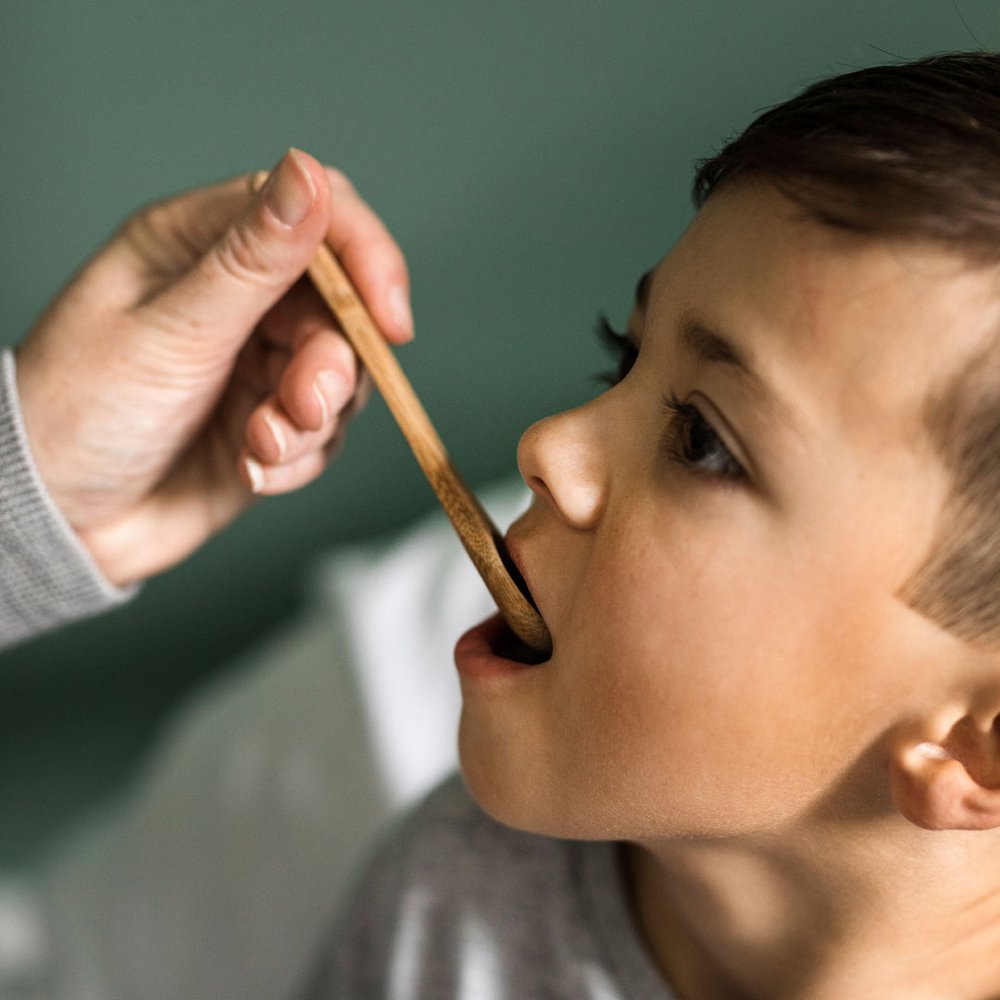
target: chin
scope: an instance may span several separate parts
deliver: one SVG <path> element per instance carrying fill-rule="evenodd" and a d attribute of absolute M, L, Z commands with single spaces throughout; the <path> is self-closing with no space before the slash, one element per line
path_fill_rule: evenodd
<path fill-rule="evenodd" d="M 581 817 L 573 805 L 574 796 L 567 796 L 565 783 L 538 772 L 539 768 L 517 766 L 503 759 L 501 754 L 488 752 L 470 733 L 470 728 L 464 719 L 459 731 L 459 754 L 461 775 L 471 798 L 483 812 L 502 825 L 529 833 L 560 839 L 593 840 L 616 839 L 613 830 L 596 829 L 595 816 L 585 810 Z"/>
<path fill-rule="evenodd" d="M 558 837 L 568 836 L 560 828 L 562 824 L 554 822 L 552 802 L 546 803 L 547 796 L 530 775 L 517 773 L 518 769 L 501 759 L 502 755 L 487 752 L 480 741 L 471 736 L 464 716 L 459 732 L 459 750 L 460 770 L 465 785 L 473 801 L 490 817 L 503 825 L 530 833 Z"/>

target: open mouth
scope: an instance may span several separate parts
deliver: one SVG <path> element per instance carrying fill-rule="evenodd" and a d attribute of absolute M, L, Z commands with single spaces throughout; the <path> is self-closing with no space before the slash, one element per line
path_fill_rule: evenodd
<path fill-rule="evenodd" d="M 496 624 L 488 638 L 490 648 L 493 654 L 501 658 L 525 665 L 537 665 L 544 662 L 550 658 L 551 652 L 544 652 L 531 648 L 519 638 L 514 633 L 501 616 L 497 616 Z"/>
<path fill-rule="evenodd" d="M 454 652 L 455 663 L 460 673 L 471 682 L 475 678 L 509 678 L 548 661 L 552 650 L 541 651 L 529 645 L 518 637 L 498 610 L 487 619 L 474 626 L 458 639 Z M 503 555 L 507 570 L 520 592 L 537 612 L 537 608 L 516 560 L 502 540 L 497 539 L 497 549 Z"/>
<path fill-rule="evenodd" d="M 534 650 L 517 638 L 500 613 L 496 612 L 490 617 L 469 629 L 457 642 L 454 653 L 456 666 L 461 674 L 468 679 L 510 677 L 534 668 L 548 659 L 547 655 Z"/>

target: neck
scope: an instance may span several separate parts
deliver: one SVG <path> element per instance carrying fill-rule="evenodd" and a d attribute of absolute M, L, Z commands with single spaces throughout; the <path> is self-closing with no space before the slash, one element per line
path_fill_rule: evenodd
<path fill-rule="evenodd" d="M 900 820 L 878 820 L 879 829 L 836 828 L 823 823 L 773 835 L 698 842 L 648 843 L 629 847 L 629 871 L 638 919 L 656 961 L 679 997 L 689 1000 L 727 1000 L 782 997 L 788 1000 L 841 1000 L 845 996 L 886 1000 L 986 1000 L 1000 996 L 1000 844 L 993 835 L 922 832 Z"/>

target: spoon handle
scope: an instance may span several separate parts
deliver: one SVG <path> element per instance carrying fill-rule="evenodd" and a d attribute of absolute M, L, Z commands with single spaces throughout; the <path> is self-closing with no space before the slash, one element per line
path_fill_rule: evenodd
<path fill-rule="evenodd" d="M 544 622 L 513 579 L 502 540 L 490 518 L 454 468 L 441 440 L 387 342 L 378 329 L 346 273 L 329 247 L 323 243 L 307 269 L 312 282 L 337 319 L 348 340 L 383 397 L 470 558 L 511 629 L 531 649 L 547 652 L 551 649 L 551 637 Z M 258 189 L 266 178 L 266 172 L 255 176 L 254 187 Z"/>

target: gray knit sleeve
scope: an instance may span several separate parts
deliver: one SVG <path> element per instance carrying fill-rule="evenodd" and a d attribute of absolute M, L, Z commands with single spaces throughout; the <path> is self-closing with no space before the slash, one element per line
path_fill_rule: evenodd
<path fill-rule="evenodd" d="M 0 551 L 0 649 L 45 630 L 117 606 L 133 594 L 136 588 L 120 589 L 109 583 L 101 574 L 78 538 L 48 495 L 36 470 L 22 420 L 17 395 L 14 354 L 6 349 L 0 359 Z"/>

